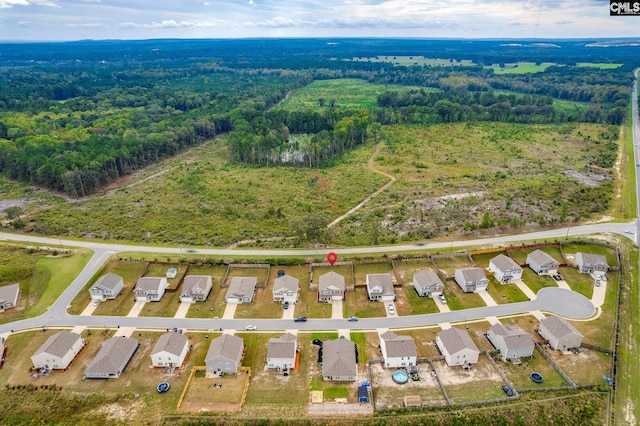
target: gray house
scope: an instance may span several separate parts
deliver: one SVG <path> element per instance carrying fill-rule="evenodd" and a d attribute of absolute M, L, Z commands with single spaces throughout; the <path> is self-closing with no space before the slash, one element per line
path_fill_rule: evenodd
<path fill-rule="evenodd" d="M 436 345 L 444 357 L 448 366 L 459 366 L 472 365 L 478 362 L 480 351 L 469 335 L 469 332 L 455 328 L 451 328 L 439 332 L 436 337 Z"/>
<path fill-rule="evenodd" d="M 17 306 L 17 302 L 19 293 L 19 284 L 18 283 L 0 287 L 0 313 L 7 309 L 15 308 Z"/>
<path fill-rule="evenodd" d="M 516 360 L 523 357 L 530 357 L 533 353 L 535 344 L 530 335 L 519 328 L 511 325 L 499 323 L 492 326 L 487 333 L 488 338 L 495 348 L 499 350 L 503 358 L 507 360 Z"/>
<path fill-rule="evenodd" d="M 103 301 L 109 299 L 115 299 L 122 291 L 124 287 L 124 282 L 122 277 L 113 273 L 107 273 L 107 274 L 99 278 L 89 290 L 92 300 L 98 300 Z"/>
<path fill-rule="evenodd" d="M 550 347 L 556 350 L 567 350 L 580 347 L 582 342 L 583 336 L 575 327 L 563 318 L 556 316 L 550 316 L 541 320 L 538 332 L 543 338 L 549 342 Z"/>
<path fill-rule="evenodd" d="M 237 373 L 244 355 L 244 346 L 243 339 L 229 334 L 224 334 L 214 339 L 213 338 L 205 359 L 206 371 L 210 373 Z"/>
<path fill-rule="evenodd" d="M 526 262 L 531 269 L 539 275 L 546 275 L 544 274 L 552 275 L 556 274 L 559 264 L 556 260 L 545 252 L 541 250 L 537 249 L 527 255 Z"/>
<path fill-rule="evenodd" d="M 102 347 L 95 357 L 85 370 L 85 378 L 116 378 L 120 376 L 133 356 L 139 345 L 138 341 L 132 338 L 120 337 L 114 337 L 104 342 Z"/>
<path fill-rule="evenodd" d="M 212 278 L 208 275 L 189 275 L 184 278 L 180 300 L 182 302 L 205 302 L 212 288 Z"/>
<path fill-rule="evenodd" d="M 606 257 L 603 255 L 586 253 L 578 252 L 575 257 L 575 263 L 577 267 L 580 272 L 585 273 L 593 274 L 597 276 L 600 276 L 604 275 L 608 272 L 609 266 L 607 263 Z"/>
<path fill-rule="evenodd" d="M 427 269 L 424 269 L 414 274 L 412 284 L 417 294 L 421 297 L 428 297 L 442 294 L 444 287 L 443 283 L 435 272 Z"/>
<path fill-rule="evenodd" d="M 369 300 L 374 301 L 395 301 L 395 294 L 393 284 L 393 280 L 391 274 L 366 274 L 366 284 Z"/>
<path fill-rule="evenodd" d="M 183 364 L 189 350 L 188 338 L 184 334 L 172 331 L 162 335 L 158 340 L 151 353 L 152 366 L 157 367 L 181 367 Z"/>
<path fill-rule="evenodd" d="M 252 303 L 256 288 L 257 282 L 257 277 L 233 277 L 227 290 L 225 297 L 226 303 L 234 303 L 238 304 L 247 303 Z"/>
<path fill-rule="evenodd" d="M 267 350 L 267 367 L 271 369 L 290 369 L 295 367 L 297 351 L 297 337 L 289 332 L 281 336 L 269 339 Z"/>
<path fill-rule="evenodd" d="M 272 293 L 274 302 L 279 302 L 283 303 L 287 302 L 294 304 L 298 302 L 299 288 L 299 280 L 296 278 L 289 275 L 284 275 L 274 280 L 274 285 Z"/>
<path fill-rule="evenodd" d="M 357 377 L 357 367 L 355 351 L 355 344 L 351 341 L 347 339 L 338 339 L 334 340 L 329 340 L 324 342 L 323 347 L 322 376 L 324 381 L 345 382 L 354 382 Z"/>
<path fill-rule="evenodd" d="M 398 335 L 392 331 L 388 331 L 380 335 L 380 346 L 386 369 L 387 368 L 404 368 L 417 365 L 417 350 L 414 339 L 410 336 Z"/>
<path fill-rule="evenodd" d="M 511 258 L 505 255 L 501 254 L 491 259 L 488 268 L 489 271 L 493 273 L 496 280 L 502 284 L 508 284 L 522 279 L 523 270 L 518 263 L 517 263 Z"/>
<path fill-rule="evenodd" d="M 342 301 L 345 296 L 345 277 L 335 272 L 331 271 L 324 274 L 319 277 L 318 296 L 318 301 L 321 302 L 328 303 L 334 300 Z"/>
<path fill-rule="evenodd" d="M 465 293 L 484 291 L 487 289 L 488 283 L 489 281 L 482 269 L 477 267 L 457 269 L 456 268 L 454 276 L 456 282 Z"/>

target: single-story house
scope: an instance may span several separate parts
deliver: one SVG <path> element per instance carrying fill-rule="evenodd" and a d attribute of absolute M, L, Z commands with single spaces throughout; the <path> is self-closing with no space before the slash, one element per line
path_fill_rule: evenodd
<path fill-rule="evenodd" d="M 273 295 L 273 301 L 282 303 L 287 302 L 294 304 L 298 302 L 299 288 L 299 281 L 298 279 L 288 275 L 284 275 L 274 280 Z"/>
<path fill-rule="evenodd" d="M 428 269 L 424 269 L 414 274 L 412 284 L 415 290 L 420 297 L 427 297 L 436 296 L 443 293 L 444 285 L 436 273 Z"/>
<path fill-rule="evenodd" d="M 385 365 L 385 368 L 399 368 L 415 366 L 417 361 L 417 351 L 415 343 L 412 337 L 408 336 L 398 335 L 392 331 L 388 331 L 380 335 L 380 346 Z"/>
<path fill-rule="evenodd" d="M 587 253 L 577 252 L 574 261 L 577 267 L 580 272 L 585 273 L 593 274 L 597 276 L 601 276 L 607 274 L 609 267 L 605 255 Z"/>
<path fill-rule="evenodd" d="M 151 353 L 152 366 L 157 367 L 181 367 L 183 364 L 189 350 L 189 345 L 188 338 L 181 333 L 172 331 L 161 335 Z"/>
<path fill-rule="evenodd" d="M 109 299 L 113 300 L 121 293 L 124 287 L 124 282 L 122 277 L 113 273 L 108 273 L 98 279 L 95 283 L 89 290 L 92 300 L 98 300 L 103 301 Z"/>
<path fill-rule="evenodd" d="M 527 255 L 526 262 L 531 269 L 539 275 L 546 275 L 544 274 L 552 275 L 556 274 L 559 266 L 559 262 L 545 252 L 541 250 L 537 249 Z"/>
<path fill-rule="evenodd" d="M 505 324 L 497 323 L 490 328 L 487 334 L 489 340 L 495 348 L 499 350 L 503 358 L 509 360 L 525 357 L 530 357 L 533 353 L 535 344 L 531 336 L 516 326 Z"/>
<path fill-rule="evenodd" d="M 226 303 L 234 303 L 238 304 L 247 303 L 252 303 L 256 288 L 257 282 L 257 277 L 233 277 L 227 290 L 225 297 Z"/>
<path fill-rule="evenodd" d="M 366 284 L 369 300 L 374 301 L 395 301 L 395 293 L 393 285 L 393 280 L 391 274 L 366 274 Z"/>
<path fill-rule="evenodd" d="M 160 301 L 168 287 L 168 283 L 166 277 L 142 277 L 137 280 L 137 284 L 133 291 L 135 297 L 137 301 L 153 302 Z"/>
<path fill-rule="evenodd" d="M 39 369 L 39 368 L 58 369 L 65 370 L 73 360 L 80 352 L 85 344 L 84 339 L 78 334 L 66 331 L 61 331 L 49 337 L 31 357 L 34 368 Z"/>
<path fill-rule="evenodd" d="M 469 335 L 467 331 L 456 328 L 449 328 L 438 333 L 436 337 L 436 345 L 444 357 L 448 366 L 473 365 L 478 362 L 480 351 Z"/>
<path fill-rule="evenodd" d="M 269 339 L 267 350 L 267 367 L 271 369 L 291 369 L 295 367 L 297 350 L 297 337 L 289 332 L 281 336 Z"/>
<path fill-rule="evenodd" d="M 323 380 L 327 381 L 342 382 L 354 382 L 357 377 L 356 347 L 354 343 L 347 339 L 326 340 L 323 344 L 323 350 L 322 372 Z"/>
<path fill-rule="evenodd" d="M 336 300 L 343 301 L 345 296 L 345 281 L 344 276 L 335 272 L 331 271 L 324 274 L 319 277 L 318 294 L 318 301 L 327 303 Z"/>
<path fill-rule="evenodd" d="M 244 343 L 242 338 L 228 334 L 223 335 L 213 339 L 206 355 L 205 359 L 206 371 L 212 373 L 237 373 L 244 355 Z"/>
<path fill-rule="evenodd" d="M 85 378 L 116 378 L 120 376 L 133 356 L 139 345 L 139 343 L 136 339 L 124 337 L 114 337 L 105 341 L 101 349 L 85 370 Z"/>
<path fill-rule="evenodd" d="M 563 318 L 554 315 L 545 318 L 541 320 L 538 332 L 543 338 L 549 342 L 550 347 L 556 350 L 567 350 L 580 347 L 582 342 L 583 336 L 575 327 Z"/>
<path fill-rule="evenodd" d="M 0 313 L 7 309 L 15 308 L 17 306 L 17 302 L 20 288 L 18 283 L 13 284 L 0 287 Z"/>
<path fill-rule="evenodd" d="M 180 300 L 182 302 L 205 302 L 212 288 L 212 277 L 209 275 L 189 275 L 184 278 Z"/>
<path fill-rule="evenodd" d="M 503 254 L 499 254 L 491 259 L 488 268 L 489 271 L 493 273 L 495 278 L 502 284 L 508 284 L 520 279 L 521 281 L 523 270 L 521 266 L 511 258 Z"/>
<path fill-rule="evenodd" d="M 482 269 L 477 267 L 471 267 L 469 268 L 455 269 L 454 278 L 456 282 L 465 293 L 473 292 L 486 291 L 489 281 Z"/>

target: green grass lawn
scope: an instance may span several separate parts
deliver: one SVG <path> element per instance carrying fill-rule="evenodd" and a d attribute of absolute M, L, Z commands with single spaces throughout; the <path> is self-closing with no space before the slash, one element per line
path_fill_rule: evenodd
<path fill-rule="evenodd" d="M 558 272 L 565 280 L 571 289 L 581 294 L 590 299 L 593 295 L 594 281 L 590 274 L 581 273 L 574 267 L 561 267 Z"/>
<path fill-rule="evenodd" d="M 537 348 L 534 351 L 534 357 L 523 358 L 521 365 L 516 365 L 509 361 L 505 361 L 497 360 L 498 365 L 512 382 L 517 389 L 523 388 L 527 389 L 534 388 L 551 388 L 565 386 L 569 385 L 564 379 L 544 357 Z M 529 374 L 534 371 L 542 374 L 544 381 L 541 383 L 535 383 L 530 379 Z"/>
<path fill-rule="evenodd" d="M 431 297 L 419 297 L 412 285 L 404 285 L 403 288 L 407 303 L 406 305 L 400 305 L 396 303 L 397 310 L 399 315 L 414 315 L 434 313 L 440 312 L 436 303 Z M 399 292 L 397 288 L 395 292 Z"/>
<path fill-rule="evenodd" d="M 354 265 L 354 273 L 355 281 L 356 285 L 361 285 L 366 284 L 366 275 L 371 274 L 393 274 L 393 267 L 390 261 L 388 262 L 364 263 Z"/>
<path fill-rule="evenodd" d="M 585 67 L 596 68 L 604 70 L 609 69 L 615 69 L 620 67 L 624 64 L 616 63 L 599 63 L 585 62 L 582 62 L 575 64 L 579 67 Z"/>
<path fill-rule="evenodd" d="M 547 287 L 557 287 L 557 284 L 553 278 L 547 275 L 539 275 L 534 272 L 528 267 L 523 268 L 522 280 L 536 295 L 540 289 Z"/>
<path fill-rule="evenodd" d="M 498 64 L 494 64 L 490 66 L 485 66 L 485 69 L 493 69 L 495 74 L 520 74 L 535 73 L 544 72 L 549 66 L 555 65 L 554 63 L 546 62 L 537 64 L 532 62 L 526 62 L 522 62 L 512 63 L 506 63 L 503 68 Z"/>
<path fill-rule="evenodd" d="M 435 259 L 435 263 L 439 269 L 445 272 L 448 277 L 453 277 L 456 269 L 466 268 L 476 266 L 469 259 L 467 256 L 451 256 L 449 257 L 440 257 Z"/>
<path fill-rule="evenodd" d="M 499 304 L 520 302 L 530 300 L 515 284 L 507 284 L 503 285 L 498 282 L 494 277 L 490 277 L 487 289 L 488 292 L 495 301 L 495 302 Z"/>
<path fill-rule="evenodd" d="M 348 302 L 343 304 L 343 314 L 345 318 L 352 316 L 356 316 L 360 318 L 382 317 L 386 316 L 386 303 L 369 301 L 367 292 L 365 287 L 356 287 L 355 292 L 348 292 L 346 296 Z"/>
<path fill-rule="evenodd" d="M 486 306 L 480 295 L 476 293 L 464 293 L 460 287 L 453 281 L 447 281 L 445 284 L 444 294 L 447 302 L 448 307 L 452 310 L 460 310 Z"/>

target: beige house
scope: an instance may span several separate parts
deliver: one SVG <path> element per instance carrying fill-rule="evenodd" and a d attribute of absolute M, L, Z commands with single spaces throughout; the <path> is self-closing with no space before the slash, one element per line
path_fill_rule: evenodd
<path fill-rule="evenodd" d="M 61 331 L 49 337 L 31 357 L 34 368 L 38 369 L 42 368 L 63 370 L 67 368 L 84 347 L 85 343 L 84 339 L 78 334 L 66 331 Z"/>
<path fill-rule="evenodd" d="M 19 294 L 19 284 L 15 283 L 17 284 L 13 284 L 0 287 L 0 313 L 7 309 L 15 308 L 17 306 L 17 302 Z"/>
<path fill-rule="evenodd" d="M 151 353 L 152 366 L 157 367 L 181 367 L 183 364 L 189 350 L 189 345 L 188 338 L 184 335 L 180 333 L 172 331 L 162 335 L 158 340 Z"/>
<path fill-rule="evenodd" d="M 284 275 L 274 280 L 273 295 L 273 301 L 281 303 L 288 302 L 292 304 L 296 304 L 298 300 L 299 290 L 299 281 L 298 279 L 288 275 Z"/>
<path fill-rule="evenodd" d="M 142 277 L 137 280 L 137 284 L 133 291 L 135 297 L 137 301 L 152 302 L 160 301 L 168 287 L 168 283 L 166 277 Z"/>
<path fill-rule="evenodd" d="M 335 272 L 331 271 L 324 274 L 319 277 L 318 296 L 318 301 L 321 302 L 328 303 L 334 300 L 338 300 L 340 301 L 344 300 L 345 294 L 345 277 Z"/>
<path fill-rule="evenodd" d="M 271 369 L 291 369 L 295 367 L 297 352 L 297 337 L 289 332 L 281 336 L 269 339 L 267 350 L 267 367 Z"/>
<path fill-rule="evenodd" d="M 233 303 L 237 304 L 248 303 L 252 303 L 256 288 L 257 282 L 257 277 L 233 277 L 227 290 L 225 297 L 226 303 Z"/>
<path fill-rule="evenodd" d="M 486 291 L 489 281 L 482 269 L 477 267 L 455 269 L 454 278 L 456 282 L 465 293 Z"/>
<path fill-rule="evenodd" d="M 488 268 L 489 272 L 492 272 L 497 281 L 502 284 L 508 284 L 518 280 L 521 280 L 523 271 L 522 267 L 511 258 L 503 254 L 501 254 L 491 259 Z"/>
<path fill-rule="evenodd" d="M 244 346 L 243 339 L 229 334 L 225 334 L 213 339 L 205 358 L 206 371 L 210 373 L 237 373 L 244 355 Z"/>
<path fill-rule="evenodd" d="M 139 346 L 139 342 L 136 339 L 123 337 L 114 337 L 105 341 L 101 349 L 88 366 L 85 371 L 85 378 L 118 378 L 123 372 Z"/>
<path fill-rule="evenodd" d="M 580 347 L 582 342 L 583 336 L 576 328 L 562 317 L 554 316 L 550 316 L 541 320 L 538 332 L 543 338 L 549 342 L 549 346 L 555 350 L 567 350 Z"/>
<path fill-rule="evenodd" d="M 545 252 L 541 250 L 537 249 L 527 255 L 526 262 L 531 269 L 539 275 L 552 275 L 556 274 L 559 266 L 559 262 Z"/>
<path fill-rule="evenodd" d="M 415 343 L 412 337 L 408 336 L 398 335 L 390 330 L 380 335 L 380 346 L 386 369 L 387 368 L 399 368 L 415 366 L 417 362 L 417 351 Z"/>
<path fill-rule="evenodd" d="M 122 277 L 113 273 L 107 273 L 107 274 L 99 278 L 89 290 L 92 300 L 98 300 L 103 301 L 109 299 L 113 300 L 121 293 L 124 287 L 124 282 Z"/>
<path fill-rule="evenodd" d="M 190 275 L 185 277 L 182 286 L 182 291 L 180 297 L 180 302 L 188 302 L 192 303 L 197 302 L 205 302 L 212 288 L 212 277 L 208 275 Z"/>
<path fill-rule="evenodd" d="M 444 357 L 448 366 L 463 366 L 472 365 L 477 364 L 480 352 L 478 348 L 471 338 L 468 332 L 457 328 L 451 328 L 439 332 L 436 337 L 436 345 Z"/>
<path fill-rule="evenodd" d="M 393 285 L 393 280 L 391 274 L 366 274 L 366 284 L 369 300 L 374 301 L 395 301 L 395 293 Z"/>
<path fill-rule="evenodd" d="M 336 339 L 323 342 L 323 350 L 322 372 L 323 380 L 327 381 L 342 382 L 354 382 L 357 377 L 357 365 L 355 351 L 355 344 L 351 341 L 347 339 Z"/>
<path fill-rule="evenodd" d="M 443 293 L 444 285 L 436 273 L 428 269 L 424 269 L 414 274 L 412 284 L 417 294 L 421 297 L 427 297 L 436 296 Z"/>

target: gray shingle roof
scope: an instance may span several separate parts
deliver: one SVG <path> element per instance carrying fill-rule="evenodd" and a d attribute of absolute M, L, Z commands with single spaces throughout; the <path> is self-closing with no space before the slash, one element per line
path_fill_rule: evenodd
<path fill-rule="evenodd" d="M 345 281 L 344 276 L 332 271 L 324 274 L 319 277 L 319 289 L 320 291 L 328 289 L 333 290 L 337 290 L 344 291 L 345 287 Z"/>
<path fill-rule="evenodd" d="M 398 335 L 391 331 L 387 331 L 380 336 L 385 342 L 386 353 L 387 357 L 413 357 L 417 356 L 417 349 L 414 340 L 409 336 Z"/>
<path fill-rule="evenodd" d="M 133 355 L 138 345 L 138 341 L 132 338 L 120 337 L 114 337 L 104 342 L 103 346 L 84 372 L 86 376 L 103 374 L 116 375 L 122 371 Z"/>
<path fill-rule="evenodd" d="M 368 282 L 368 288 L 371 289 L 377 287 L 381 287 L 383 295 L 390 295 L 395 294 L 393 286 L 393 280 L 391 274 L 367 274 Z"/>
<path fill-rule="evenodd" d="M 486 280 L 487 278 L 484 272 L 481 268 L 475 267 L 470 268 L 464 268 L 460 269 L 463 277 L 467 282 L 472 281 L 479 281 Z"/>
<path fill-rule="evenodd" d="M 534 345 L 534 341 L 530 335 L 519 328 L 511 325 L 498 323 L 491 327 L 495 334 L 499 336 L 502 336 L 508 349 L 527 348 Z"/>
<path fill-rule="evenodd" d="M 541 320 L 541 325 L 544 325 L 547 330 L 553 334 L 556 338 L 561 338 L 567 335 L 574 333 L 581 336 L 583 335 L 572 325 L 563 318 L 554 315 L 545 318 Z"/>
<path fill-rule="evenodd" d="M 522 269 L 513 259 L 505 255 L 501 254 L 491 259 L 491 262 L 501 271 L 517 270 Z"/>
<path fill-rule="evenodd" d="M 147 291 L 156 290 L 156 291 L 160 290 L 163 278 L 159 277 L 142 277 L 137 280 L 136 286 L 134 290 L 142 290 Z"/>
<path fill-rule="evenodd" d="M 414 275 L 414 279 L 418 285 L 422 288 L 428 285 L 435 284 L 443 285 L 442 282 L 436 273 L 432 271 L 427 269 L 423 269 Z"/>
<path fill-rule="evenodd" d="M 351 376 L 355 378 L 357 374 L 357 367 L 355 355 L 355 344 L 351 341 L 347 339 L 326 340 L 323 345 L 323 351 L 322 374 L 325 377 L 342 377 Z"/>
<path fill-rule="evenodd" d="M 545 252 L 539 249 L 536 250 L 528 254 L 527 258 L 532 260 L 539 265 L 543 265 L 549 262 L 559 263 L 555 260 L 555 259 Z"/>
<path fill-rule="evenodd" d="M 244 346 L 242 338 L 228 334 L 224 334 L 214 339 L 213 338 L 205 359 L 207 361 L 213 358 L 220 356 L 239 362 Z"/>
<path fill-rule="evenodd" d="M 45 342 L 34 354 L 34 356 L 39 354 L 44 353 L 59 357 L 63 357 L 77 341 L 83 338 L 78 334 L 66 331 L 62 331 L 49 337 Z"/>
<path fill-rule="evenodd" d="M 238 297 L 247 296 L 251 296 L 254 292 L 256 287 L 257 281 L 257 277 L 233 277 L 226 293 L 227 297 L 233 296 Z"/>
<path fill-rule="evenodd" d="M 438 333 L 438 336 L 449 354 L 454 354 L 468 348 L 479 353 L 479 349 L 466 331 L 455 328 L 449 328 Z"/>
<path fill-rule="evenodd" d="M 299 281 L 298 279 L 288 275 L 284 275 L 274 280 L 274 291 L 286 291 L 297 292 L 299 288 Z"/>
<path fill-rule="evenodd" d="M 605 256 L 604 255 L 588 253 L 578 252 L 575 257 L 581 256 L 583 264 L 592 265 L 607 265 L 607 261 Z"/>
<path fill-rule="evenodd" d="M 296 354 L 297 344 L 297 337 L 291 333 L 287 333 L 282 336 L 269 339 L 267 351 L 267 358 L 295 358 Z"/>
<path fill-rule="evenodd" d="M 173 332 L 163 334 L 158 340 L 152 351 L 152 355 L 165 351 L 173 355 L 178 356 L 181 354 L 184 348 L 188 343 L 188 338 L 184 335 L 180 333 L 171 331 Z"/>
<path fill-rule="evenodd" d="M 195 294 L 208 294 L 212 287 L 212 281 L 211 276 L 205 275 L 190 275 L 185 277 L 183 282 L 182 289 L 182 294 L 192 295 Z"/>
<path fill-rule="evenodd" d="M 122 278 L 122 277 L 116 274 L 112 273 L 108 273 L 101 277 L 95 282 L 94 287 L 100 286 L 112 290 L 114 290 Z"/>

